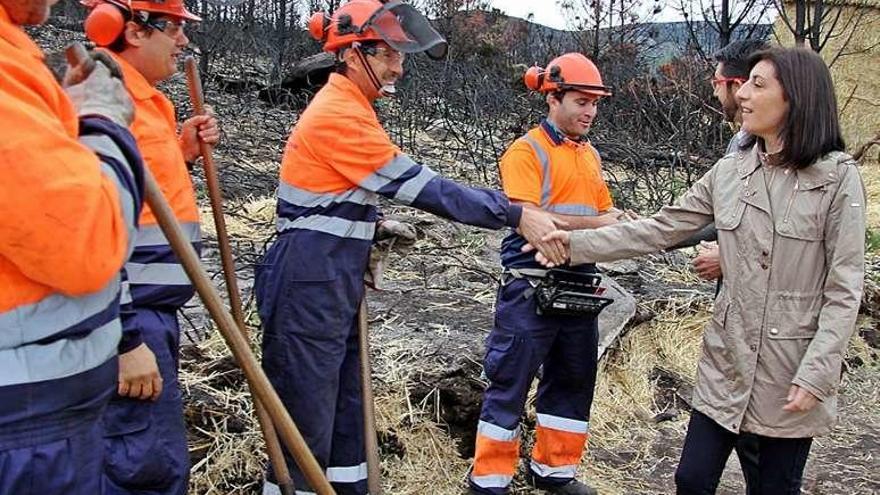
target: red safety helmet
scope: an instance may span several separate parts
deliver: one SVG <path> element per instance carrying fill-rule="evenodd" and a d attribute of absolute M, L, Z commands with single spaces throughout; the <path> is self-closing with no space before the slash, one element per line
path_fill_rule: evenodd
<path fill-rule="evenodd" d="M 612 96 L 611 89 L 603 84 L 600 72 L 594 63 L 585 56 L 579 53 L 567 53 L 552 60 L 546 69 L 536 66 L 529 68 L 524 76 L 524 82 L 530 90 L 546 93 L 569 90 L 574 90 L 589 94 L 600 96 Z"/>
<path fill-rule="evenodd" d="M 145 21 L 150 14 L 158 14 L 176 18 L 187 21 L 200 22 L 202 19 L 189 11 L 185 6 L 183 0 L 81 0 L 81 4 L 91 9 L 84 23 L 84 29 L 87 37 L 99 46 L 107 46 L 113 43 L 124 31 L 126 21 L 134 19 L 136 15 L 144 16 L 140 21 Z"/>
<path fill-rule="evenodd" d="M 331 52 L 336 52 L 357 42 L 384 41 L 395 50 L 405 53 L 425 52 L 433 59 L 440 59 L 446 56 L 448 46 L 442 36 L 432 27 L 427 19 L 413 7 L 399 0 L 384 1 L 380 0 L 351 0 L 335 11 L 332 17 L 320 12 L 313 14 L 309 21 L 309 32 L 317 40 L 324 42 L 323 50 Z"/>

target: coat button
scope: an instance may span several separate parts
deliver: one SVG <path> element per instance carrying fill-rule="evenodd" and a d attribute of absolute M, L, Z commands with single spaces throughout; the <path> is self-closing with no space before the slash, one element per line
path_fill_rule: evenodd
<path fill-rule="evenodd" d="M 767 250 L 763 250 L 761 254 L 765 257 L 769 256 L 769 252 Z"/>
<path fill-rule="evenodd" d="M 772 335 L 776 335 L 780 332 L 779 331 L 778 329 L 774 327 L 769 330 L 769 333 Z"/>
<path fill-rule="evenodd" d="M 757 346 L 753 344 L 754 345 L 750 345 L 750 348 L 751 352 L 757 352 Z"/>
<path fill-rule="evenodd" d="M 765 263 L 761 263 L 760 265 L 762 269 L 767 270 L 769 267 L 769 265 Z"/>

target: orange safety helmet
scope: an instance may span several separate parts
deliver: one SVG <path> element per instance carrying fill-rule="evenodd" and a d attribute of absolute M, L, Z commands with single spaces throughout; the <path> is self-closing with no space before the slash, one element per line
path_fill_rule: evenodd
<path fill-rule="evenodd" d="M 384 41 L 395 50 L 405 53 L 425 52 L 433 59 L 442 59 L 447 53 L 447 42 L 430 24 L 428 20 L 413 7 L 399 0 L 351 0 L 339 8 L 331 17 L 322 12 L 315 13 L 311 17 L 308 25 L 310 34 L 317 40 L 324 42 L 323 50 L 331 52 L 335 52 L 361 42 Z"/>
<path fill-rule="evenodd" d="M 84 30 L 89 39 L 99 46 L 107 46 L 113 43 L 122 33 L 128 20 L 138 20 L 137 16 L 141 16 L 139 20 L 145 22 L 149 14 L 158 14 L 189 21 L 200 22 L 202 19 L 189 11 L 185 6 L 183 0 L 81 0 L 81 4 L 92 10 L 84 21 Z"/>
<path fill-rule="evenodd" d="M 529 68 L 524 76 L 524 82 L 530 90 L 546 93 L 569 90 L 574 90 L 589 94 L 600 96 L 612 96 L 611 89 L 603 84 L 600 72 L 594 63 L 585 56 L 580 53 L 573 52 L 562 55 L 552 60 L 546 69 L 536 66 Z"/>

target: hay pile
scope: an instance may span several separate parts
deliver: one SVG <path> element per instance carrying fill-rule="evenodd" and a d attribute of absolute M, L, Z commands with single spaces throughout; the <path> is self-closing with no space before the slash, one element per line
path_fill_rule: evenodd
<path fill-rule="evenodd" d="M 375 389 L 385 488 L 389 494 L 461 493 L 470 460 L 462 457 L 460 446 L 444 424 L 440 389 L 412 393 L 424 376 L 442 375 L 450 365 L 445 356 L 430 357 L 412 340 L 413 323 L 392 310 L 376 314 L 371 322 Z M 604 361 L 594 407 L 592 449 L 586 460 L 586 477 L 610 493 L 617 492 L 616 475 L 621 466 L 608 470 L 592 452 L 611 452 L 622 446 L 629 448 L 641 429 L 648 435 L 659 414 L 675 418 L 682 405 L 673 388 L 658 394 L 654 389 L 661 380 L 669 386 L 687 385 L 695 366 L 701 326 L 708 317 L 709 296 L 692 291 L 677 299 L 645 301 L 645 309 L 658 315 L 650 322 L 636 327 Z M 241 374 L 234 368 L 218 332 L 213 332 L 195 346 L 187 347 L 183 354 L 181 379 L 187 399 L 187 419 L 192 431 L 191 451 L 195 460 L 192 472 L 192 493 L 258 493 L 264 462 L 262 443 Z M 452 226 L 416 211 L 397 211 L 416 223 L 424 235 L 414 252 L 402 259 L 394 258 L 387 279 L 403 294 L 410 290 L 456 291 L 471 300 L 476 309 L 490 319 L 494 300 L 493 260 L 485 259 L 498 238 L 484 232 Z M 235 202 L 226 224 L 238 245 L 256 245 L 271 234 L 274 202 L 269 196 Z M 436 300 L 420 302 L 421 311 L 429 316 L 419 324 L 429 340 L 448 337 L 454 324 L 450 316 L 457 305 Z M 691 281 L 687 271 L 666 266 L 661 259 L 651 271 L 658 280 L 665 277 L 675 284 Z M 252 305 L 249 310 L 254 348 L 258 348 L 259 333 Z M 479 362 L 474 362 L 472 380 L 479 380 Z M 478 347 L 488 326 L 484 325 L 474 343 Z M 534 425 L 534 412 L 531 408 L 525 421 Z M 206 220 L 205 235 L 213 236 L 213 229 Z M 517 491 L 529 492 L 518 479 Z M 532 439 L 525 437 L 524 452 Z"/>
<path fill-rule="evenodd" d="M 450 419 L 463 404 L 450 400 L 446 382 L 457 380 L 472 391 L 480 389 L 480 351 L 483 338 L 491 326 L 498 261 L 499 234 L 458 226 L 410 208 L 388 207 L 385 214 L 415 223 L 421 236 L 412 253 L 392 257 L 385 277 L 391 289 L 371 297 L 371 334 L 376 402 L 384 487 L 387 494 L 462 494 L 470 461 L 466 456 L 470 441 Z M 711 316 L 713 285 L 700 281 L 687 266 L 688 255 L 668 255 L 646 258 L 640 268 L 640 313 L 650 319 L 631 328 L 606 355 L 601 365 L 591 421 L 592 435 L 580 476 L 607 494 L 638 493 L 669 493 L 685 429 L 703 326 Z M 259 494 L 265 462 L 261 439 L 241 374 L 235 371 L 220 336 L 209 327 L 201 331 L 205 339 L 183 352 L 181 380 L 184 386 L 193 457 L 192 494 Z M 225 209 L 249 314 L 254 348 L 258 349 L 259 333 L 249 290 L 253 267 L 273 234 L 274 199 L 270 189 L 248 185 L 243 190 L 235 189 L 235 177 L 224 180 L 224 187 L 232 189 Z M 876 418 L 880 409 L 876 323 L 865 317 L 849 351 L 843 402 L 861 417 Z M 876 464 L 878 448 L 868 446 L 863 460 L 848 449 L 863 423 L 845 417 L 840 434 L 821 441 L 808 471 L 831 479 L 844 459 L 853 477 L 866 476 Z M 255 157 L 263 142 L 249 150 L 235 150 L 222 164 L 239 174 L 261 173 L 260 185 L 277 173 L 277 165 Z M 880 309 L 880 262 L 872 258 L 865 306 Z M 208 209 L 203 209 L 209 271 L 219 273 L 212 245 L 213 230 Z M 721 491 L 742 492 L 742 483 L 736 470 L 727 469 Z M 880 191 L 880 174 L 875 179 L 863 168 L 870 197 Z M 527 433 L 534 424 L 534 409 L 530 404 L 525 419 Z M 515 480 L 514 493 L 532 493 L 519 478 Z M 532 440 L 528 432 L 523 439 L 523 455 L 527 455 Z M 869 225 L 880 225 L 880 216 L 870 211 Z M 280 132 L 267 137 L 279 148 Z M 821 488 L 809 493 L 834 493 L 834 487 Z M 873 493 L 872 489 L 854 489 L 850 493 Z M 473 400 L 473 395 L 454 399 Z"/>

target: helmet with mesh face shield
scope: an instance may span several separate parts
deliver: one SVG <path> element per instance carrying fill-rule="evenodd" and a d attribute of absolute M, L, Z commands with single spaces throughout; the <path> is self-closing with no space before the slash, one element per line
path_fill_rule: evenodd
<path fill-rule="evenodd" d="M 335 52 L 350 47 L 355 43 L 384 41 L 393 49 L 403 53 L 415 53 L 424 52 L 431 58 L 436 60 L 444 58 L 448 49 L 447 41 L 432 27 L 427 19 L 413 7 L 399 0 L 382 1 L 378 0 L 350 0 L 330 16 L 323 13 L 316 13 L 309 19 L 309 33 L 316 39 L 324 42 L 324 51 Z"/>

